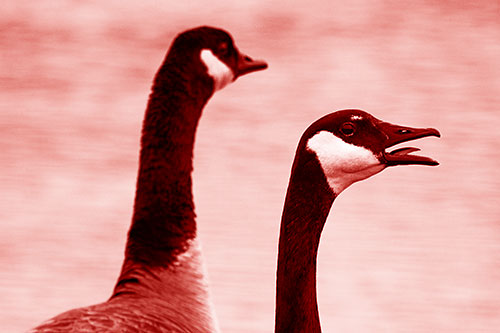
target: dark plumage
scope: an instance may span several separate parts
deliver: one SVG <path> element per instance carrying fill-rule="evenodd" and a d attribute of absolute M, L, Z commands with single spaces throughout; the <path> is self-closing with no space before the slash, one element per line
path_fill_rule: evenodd
<path fill-rule="evenodd" d="M 410 155 L 417 148 L 404 148 L 388 153 L 385 149 L 398 143 L 432 135 L 439 136 L 439 132 L 434 129 L 419 129 L 394 125 L 380 121 L 369 114 L 359 110 L 343 110 L 328 115 L 313 123 L 305 132 L 299 142 L 292 169 L 283 211 L 279 241 L 276 293 L 276 311 L 275 332 L 283 333 L 304 332 L 312 333 L 321 332 L 316 295 L 316 259 L 321 233 L 334 200 L 341 191 L 352 183 L 369 177 L 392 165 L 412 164 L 437 165 L 435 161 L 426 157 Z"/>
<path fill-rule="evenodd" d="M 133 217 L 128 237 L 122 270 L 111 297 L 107 302 L 66 312 L 50 320 L 32 331 L 41 332 L 212 332 L 217 330 L 209 305 L 207 288 L 201 267 L 201 259 L 196 237 L 196 226 L 191 181 L 193 150 L 196 129 L 203 108 L 216 89 L 244 74 L 267 68 L 263 61 L 255 61 L 239 52 L 228 32 L 210 27 L 199 27 L 182 33 L 176 37 L 155 77 L 143 124 L 139 167 Z M 206 52 L 207 60 L 202 59 L 202 50 Z M 226 81 L 220 83 L 221 77 Z"/>

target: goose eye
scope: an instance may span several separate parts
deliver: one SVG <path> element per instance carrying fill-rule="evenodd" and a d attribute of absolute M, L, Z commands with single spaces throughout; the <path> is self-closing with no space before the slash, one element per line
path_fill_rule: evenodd
<path fill-rule="evenodd" d="M 217 49 L 217 54 L 224 57 L 228 55 L 229 51 L 228 43 L 224 42 L 220 44 Z"/>
<path fill-rule="evenodd" d="M 342 133 L 346 136 L 352 136 L 355 132 L 356 128 L 354 124 L 350 122 L 343 123 L 340 129 Z"/>

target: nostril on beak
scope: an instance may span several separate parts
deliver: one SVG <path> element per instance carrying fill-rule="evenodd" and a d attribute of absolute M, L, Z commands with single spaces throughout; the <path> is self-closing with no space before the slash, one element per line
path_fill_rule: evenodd
<path fill-rule="evenodd" d="M 253 61 L 253 59 L 248 56 L 244 56 L 244 60 L 247 61 Z"/>
<path fill-rule="evenodd" d="M 406 134 L 411 133 L 411 130 L 405 129 L 400 129 L 396 132 L 398 132 L 398 134 Z"/>

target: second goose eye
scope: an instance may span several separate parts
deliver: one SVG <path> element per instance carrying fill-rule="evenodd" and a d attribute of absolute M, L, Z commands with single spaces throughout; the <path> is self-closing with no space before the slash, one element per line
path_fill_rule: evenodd
<path fill-rule="evenodd" d="M 352 136 L 355 132 L 356 128 L 354 124 L 350 122 L 343 123 L 340 129 L 343 135 L 344 134 L 346 136 Z"/>
<path fill-rule="evenodd" d="M 217 54 L 218 54 L 223 57 L 227 56 L 229 52 L 229 47 L 227 43 L 225 42 L 224 42 L 220 44 L 217 49 Z"/>

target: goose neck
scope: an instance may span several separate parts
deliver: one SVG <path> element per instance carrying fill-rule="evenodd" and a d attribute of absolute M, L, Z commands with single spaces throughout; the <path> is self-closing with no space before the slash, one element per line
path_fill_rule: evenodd
<path fill-rule="evenodd" d="M 330 209 L 335 197 L 326 180 L 316 159 L 301 164 L 300 158 L 295 161 L 285 201 L 281 224 L 279 243 L 276 294 L 276 311 L 275 332 L 321 332 L 317 303 L 316 288 L 316 266 L 317 254 L 321 233 Z"/>

